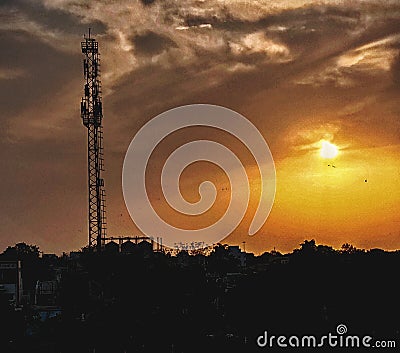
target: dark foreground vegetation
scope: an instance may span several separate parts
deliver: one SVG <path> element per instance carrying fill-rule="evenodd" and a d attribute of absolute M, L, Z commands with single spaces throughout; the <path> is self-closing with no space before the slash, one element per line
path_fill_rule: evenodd
<path fill-rule="evenodd" d="M 400 320 L 400 293 L 399 286 L 400 252 L 386 252 L 378 249 L 365 251 L 346 244 L 339 250 L 316 244 L 312 239 L 301 244 L 299 249 L 284 255 L 277 252 L 265 253 L 260 256 L 242 252 L 237 248 L 218 244 L 208 256 L 198 253 L 193 254 L 183 251 L 175 255 L 152 251 L 146 244 L 139 244 L 123 254 L 108 250 L 100 254 L 85 251 L 59 257 L 41 255 L 37 247 L 20 244 L 6 249 L 0 257 L 0 261 L 21 259 L 24 290 L 23 301 L 17 308 L 0 295 L 1 330 L 0 335 L 0 352 L 91 352 L 121 353 L 126 352 L 241 352 L 264 351 L 256 345 L 256 338 L 265 331 L 277 335 L 322 335 L 336 332 L 337 324 L 345 324 L 350 334 L 369 335 L 377 339 L 399 340 Z M 41 294 L 37 287 L 41 281 L 56 284 L 52 291 Z M 47 318 L 39 317 L 42 311 L 54 313 Z"/>

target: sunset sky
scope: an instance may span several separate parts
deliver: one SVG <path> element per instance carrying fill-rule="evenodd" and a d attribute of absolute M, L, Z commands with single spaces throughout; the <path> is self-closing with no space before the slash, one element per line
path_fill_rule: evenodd
<path fill-rule="evenodd" d="M 89 26 L 99 42 L 102 68 L 108 235 L 139 235 L 125 207 L 121 183 L 123 158 L 133 135 L 149 120 L 165 110 L 185 104 L 206 103 L 222 105 L 245 115 L 262 133 L 268 143 L 275 161 L 277 177 L 276 199 L 269 218 L 260 231 L 251 237 L 246 234 L 254 210 L 251 206 L 242 223 L 226 242 L 236 246 L 246 242 L 246 250 L 260 253 L 275 248 L 283 252 L 293 250 L 306 238 L 338 248 L 345 242 L 364 248 L 378 247 L 391 250 L 400 248 L 400 2 L 396 0 L 308 0 L 185 0 L 99 1 L 67 0 L 0 0 L 0 126 L 1 157 L 0 250 L 21 241 L 38 245 L 43 251 L 60 253 L 79 249 L 87 244 L 87 206 L 86 131 L 80 119 L 80 99 L 83 89 L 82 58 L 79 42 Z M 214 179 L 222 192 L 227 180 L 215 167 L 202 165 L 182 175 L 182 190 L 188 200 L 197 201 L 197 187 L 204 177 Z M 239 149 L 232 137 L 212 131 L 188 129 L 165 141 L 153 167 L 181 142 L 205 136 Z M 159 176 L 154 171 L 149 180 L 155 205 L 166 218 L 170 214 L 157 191 Z M 207 218 L 188 222 L 202 226 L 224 211 L 225 193 L 219 192 L 218 204 Z M 339 154 L 332 159 L 321 157 L 322 141 L 336 145 Z M 249 164 L 247 169 L 255 190 L 258 175 L 246 153 L 237 151 Z"/>

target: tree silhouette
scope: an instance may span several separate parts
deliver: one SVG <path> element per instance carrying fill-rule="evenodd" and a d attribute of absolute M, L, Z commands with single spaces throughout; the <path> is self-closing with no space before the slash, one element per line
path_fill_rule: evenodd
<path fill-rule="evenodd" d="M 24 260 L 35 259 L 39 258 L 40 252 L 39 247 L 35 245 L 29 245 L 23 242 L 22 243 L 18 243 L 14 246 L 11 246 L 7 247 L 5 251 L 3 252 L 4 258 L 15 260 Z"/>

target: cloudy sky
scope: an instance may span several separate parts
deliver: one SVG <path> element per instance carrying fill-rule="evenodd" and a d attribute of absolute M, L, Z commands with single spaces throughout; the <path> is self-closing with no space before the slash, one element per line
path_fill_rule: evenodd
<path fill-rule="evenodd" d="M 246 243 L 246 250 L 258 252 L 274 249 L 290 251 L 306 238 L 337 247 L 346 242 L 362 247 L 400 248 L 399 220 L 400 202 L 400 136 L 399 124 L 400 104 L 400 2 L 393 0 L 316 1 L 312 0 L 162 0 L 121 1 L 45 0 L 0 0 L 0 56 L 1 158 L 0 249 L 20 241 L 36 244 L 46 253 L 76 250 L 87 244 L 86 131 L 80 120 L 79 104 L 83 85 L 80 40 L 89 26 L 100 44 L 102 71 L 108 224 L 108 235 L 139 234 L 126 210 L 122 195 L 121 180 L 123 158 L 133 136 L 148 120 L 169 108 L 192 103 L 211 103 L 231 108 L 246 116 L 264 135 L 275 159 L 277 174 L 276 202 L 269 218 L 259 233 L 252 237 L 245 235 L 252 215 L 246 215 L 242 225 L 226 240 L 232 244 Z M 319 154 L 320 140 L 327 140 L 339 147 L 334 169 Z M 194 188 L 187 188 L 188 199 L 198 196 Z"/>

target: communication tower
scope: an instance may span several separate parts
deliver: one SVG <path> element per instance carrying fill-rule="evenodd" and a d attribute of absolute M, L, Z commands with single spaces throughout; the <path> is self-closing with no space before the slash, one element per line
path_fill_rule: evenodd
<path fill-rule="evenodd" d="M 102 122 L 103 117 L 102 108 L 101 86 L 100 75 L 100 58 L 97 41 L 91 37 L 90 28 L 88 34 L 84 35 L 84 39 L 81 43 L 82 54 L 84 55 L 83 64 L 84 77 L 85 81 L 84 90 L 84 94 L 81 101 L 81 117 L 84 125 L 87 129 L 88 155 L 88 243 L 90 249 L 100 251 L 104 244 L 106 236 L 106 218 L 105 195 L 104 180 L 101 175 L 104 170 Z"/>

